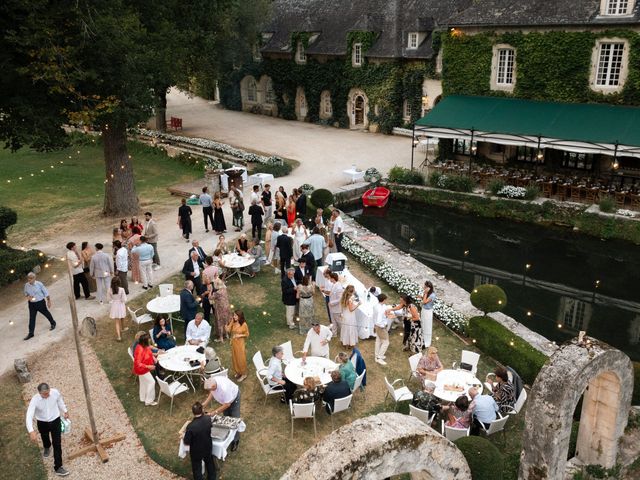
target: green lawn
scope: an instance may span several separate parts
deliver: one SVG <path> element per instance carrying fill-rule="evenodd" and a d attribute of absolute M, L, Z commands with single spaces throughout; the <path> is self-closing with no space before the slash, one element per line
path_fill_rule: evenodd
<path fill-rule="evenodd" d="M 24 238 L 36 232 L 41 232 L 59 222 L 66 223 L 70 218 L 80 221 L 98 213 L 103 205 L 105 170 L 102 146 L 99 138 L 81 138 L 82 142 L 60 151 L 52 152 L 37 152 L 26 147 L 14 153 L 6 149 L 0 150 L 0 204 L 13 208 L 18 212 L 18 223 L 12 227 L 14 237 Z M 130 142 L 128 146 L 135 172 L 137 192 L 142 203 L 149 204 L 166 195 L 166 186 L 191 181 L 202 175 L 197 169 L 169 158 L 163 151 L 138 143 Z"/>
<path fill-rule="evenodd" d="M 247 353 L 250 375 L 241 385 L 242 399 L 241 413 L 248 426 L 237 453 L 230 454 L 223 466 L 223 479 L 255 478 L 276 479 L 306 450 L 314 443 L 312 423 L 297 421 L 293 441 L 290 435 L 290 419 L 288 411 L 275 396 L 267 399 L 266 405 L 250 359 L 258 349 L 267 360 L 272 346 L 292 339 L 294 351 L 301 350 L 304 337 L 285 327 L 284 310 L 280 300 L 279 276 L 273 274 L 273 269 L 264 269 L 254 280 L 248 280 L 242 288 L 234 277 L 228 284 L 231 302 L 244 311 L 250 328 L 250 337 L 247 342 Z M 157 408 L 143 407 L 139 401 L 137 383 L 130 373 L 131 362 L 126 353 L 127 343 L 116 343 L 113 327 L 107 318 L 99 321 L 99 335 L 95 342 L 97 354 L 147 451 L 155 461 L 178 474 L 190 477 L 189 459 L 181 460 L 176 455 L 178 442 L 177 431 L 190 417 L 190 405 L 196 400 L 203 400 L 206 394 L 201 390 L 181 395 L 175 400 L 173 417 L 168 415 L 170 401 L 164 396 Z M 368 372 L 368 385 L 365 398 L 357 393 L 352 411 L 335 418 L 336 428 L 357 418 L 394 409 L 391 403 L 384 404 L 385 393 L 383 379 L 385 375 L 391 380 L 398 378 L 407 379 L 409 371 L 406 352 L 401 351 L 401 331 L 393 329 L 392 342 L 387 355 L 388 366 L 382 367 L 373 361 L 374 339 L 361 342 L 358 346 L 365 356 Z M 523 414 L 508 427 L 508 438 L 506 447 L 500 435 L 490 439 L 509 457 L 506 479 L 516 479 Z M 438 346 L 443 364 L 448 365 L 459 359 L 461 350 L 471 348 L 435 321 L 434 326 L 434 343 Z M 331 421 L 323 411 L 317 411 L 318 440 L 331 433 Z M 356 264 L 350 268 L 366 284 L 380 284 L 369 271 Z M 230 367 L 230 354 L 228 345 L 213 344 L 224 365 Z M 482 355 L 479 366 L 480 378 L 495 367 L 495 361 Z M 318 319 L 327 320 L 323 299 L 318 295 L 315 300 Z M 152 292 L 133 302 L 132 307 L 143 306 L 156 292 Z M 399 296 L 385 285 L 381 285 L 393 302 Z M 331 347 L 332 357 L 340 351 L 339 342 L 333 339 Z M 183 323 L 175 322 L 179 341 L 183 339 Z M 178 287 L 182 285 L 182 277 L 177 275 L 168 280 Z M 398 408 L 399 412 L 408 413 L 407 403 Z M 132 338 L 134 331 L 125 333 L 126 342 Z M 419 386 L 413 381 L 408 384 L 413 391 Z"/>

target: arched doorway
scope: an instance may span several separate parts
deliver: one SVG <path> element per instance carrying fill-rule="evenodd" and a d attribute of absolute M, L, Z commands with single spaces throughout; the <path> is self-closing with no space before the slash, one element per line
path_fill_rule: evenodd
<path fill-rule="evenodd" d="M 354 106 L 354 122 L 355 126 L 364 126 L 364 117 L 365 103 L 363 95 L 357 95 L 355 99 Z"/>
<path fill-rule="evenodd" d="M 630 359 L 622 352 L 593 338 L 585 337 L 582 342 L 575 339 L 564 345 L 551 356 L 536 378 L 530 394 L 525 419 L 525 427 L 519 477 L 521 479 L 553 480 L 564 477 L 567 461 L 573 413 L 580 398 L 584 394 L 576 450 L 576 459 L 585 464 L 597 464 L 609 468 L 615 465 L 618 451 L 618 441 L 626 426 L 633 388 L 633 369 Z"/>
<path fill-rule="evenodd" d="M 368 116 L 369 110 L 367 97 L 361 89 L 352 89 L 349 94 L 348 106 L 347 106 L 349 114 L 350 124 L 350 128 L 368 128 Z"/>
<path fill-rule="evenodd" d="M 307 116 L 307 105 L 305 93 L 303 87 L 298 87 L 296 93 L 295 107 L 297 120 L 301 121 L 305 121 Z"/>

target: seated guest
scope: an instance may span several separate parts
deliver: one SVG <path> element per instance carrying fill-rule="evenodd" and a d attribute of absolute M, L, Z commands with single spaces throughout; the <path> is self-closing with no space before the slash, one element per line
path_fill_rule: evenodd
<path fill-rule="evenodd" d="M 413 397 L 412 404 L 415 407 L 429 412 L 429 415 L 439 413 L 442 407 L 438 398 L 434 394 L 436 386 L 433 382 L 429 381 L 424 384 L 423 389 L 416 392 Z"/>
<path fill-rule="evenodd" d="M 496 378 L 495 382 L 489 378 L 489 383 L 492 385 L 493 393 L 492 395 L 500 409 L 500 413 L 508 413 L 513 408 L 516 400 L 514 386 L 509 380 L 507 370 L 502 367 L 497 367 L 494 372 Z"/>
<path fill-rule="evenodd" d="M 205 375 L 210 375 L 219 372 L 222 368 L 218 357 L 215 351 L 212 347 L 205 347 L 205 355 L 206 363 L 203 369 Z"/>
<path fill-rule="evenodd" d="M 472 400 L 470 408 L 473 412 L 473 421 L 470 434 L 475 435 L 479 435 L 481 427 L 480 424 L 481 422 L 487 430 L 490 426 L 490 423 L 496 419 L 499 408 L 494 398 L 490 395 L 481 395 L 475 387 L 469 388 L 469 395 Z"/>
<path fill-rule="evenodd" d="M 304 345 L 302 350 L 303 354 L 303 359 L 306 359 L 307 354 L 318 357 L 329 358 L 329 344 L 332 337 L 332 333 L 329 327 L 320 324 L 314 320 L 311 322 L 312 328 L 307 333 Z"/>
<path fill-rule="evenodd" d="M 304 377 L 303 387 L 297 389 L 294 393 L 292 399 L 293 403 L 313 403 L 322 397 L 322 386 L 317 383 L 313 377 Z"/>
<path fill-rule="evenodd" d="M 421 380 L 435 380 L 439 372 L 443 370 L 443 366 L 437 354 L 438 351 L 436 347 L 430 346 L 420 359 L 416 370 Z"/>
<path fill-rule="evenodd" d="M 355 368 L 350 360 L 349 355 L 343 351 L 338 354 L 338 359 L 339 369 L 342 379 L 348 383 L 350 390 L 353 390 L 354 384 L 357 376 L 356 373 Z"/>
<path fill-rule="evenodd" d="M 248 253 L 249 249 L 248 241 L 247 239 L 247 235 L 243 232 L 237 240 L 235 246 L 235 251 L 240 255 L 244 255 Z"/>
<path fill-rule="evenodd" d="M 326 405 L 325 405 L 327 413 L 331 414 L 334 408 L 335 400 L 347 397 L 347 396 L 351 395 L 351 391 L 347 382 L 343 380 L 339 369 L 331 372 L 332 381 L 325 388 L 322 398 Z"/>
<path fill-rule="evenodd" d="M 284 349 L 280 346 L 274 346 L 272 349 L 272 356 L 269 362 L 267 376 L 270 387 L 282 388 L 284 391 L 283 395 L 280 400 L 283 403 L 288 403 L 297 387 L 294 383 L 285 378 L 283 371 L 282 359 L 284 355 Z"/>
<path fill-rule="evenodd" d="M 197 313 L 192 321 L 187 325 L 186 342 L 188 345 L 205 346 L 209 341 L 211 331 L 211 327 L 207 321 L 203 319 L 203 313 Z"/>
<path fill-rule="evenodd" d="M 214 256 L 217 255 L 215 251 L 220 250 L 220 256 L 224 255 L 229 253 L 224 235 L 219 235 L 219 240 L 214 250 Z"/>
<path fill-rule="evenodd" d="M 250 273 L 251 277 L 254 277 L 257 272 L 260 272 L 261 266 L 264 263 L 265 259 L 261 245 L 258 243 L 249 241 L 249 253 L 255 260 L 252 264 L 247 267 L 247 269 Z"/>
<path fill-rule="evenodd" d="M 461 395 L 456 399 L 455 404 L 442 407 L 442 413 L 448 417 L 447 426 L 455 428 L 470 428 L 472 411 L 467 395 Z"/>
<path fill-rule="evenodd" d="M 175 347 L 176 345 L 175 339 L 172 334 L 171 327 L 164 317 L 161 316 L 156 319 L 153 330 L 153 340 L 158 347 L 159 348 L 165 351 Z"/>

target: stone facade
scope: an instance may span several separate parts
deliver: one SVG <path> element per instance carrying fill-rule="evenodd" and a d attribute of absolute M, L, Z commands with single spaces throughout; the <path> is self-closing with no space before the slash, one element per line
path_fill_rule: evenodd
<path fill-rule="evenodd" d="M 424 480 L 470 480 L 471 474 L 467 462 L 461 451 L 454 445 L 418 419 L 410 416 L 396 413 L 383 413 L 359 419 L 340 428 L 306 451 L 289 469 L 280 480 L 327 480 L 350 479 L 381 479 L 404 473 L 412 473 L 412 478 Z"/>

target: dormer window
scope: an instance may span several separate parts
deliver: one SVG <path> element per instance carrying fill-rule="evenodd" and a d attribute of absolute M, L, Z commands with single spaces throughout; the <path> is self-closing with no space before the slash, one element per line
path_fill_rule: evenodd
<path fill-rule="evenodd" d="M 362 64 L 362 44 L 360 43 L 354 43 L 353 46 L 352 58 L 352 62 L 353 66 L 361 66 Z"/>
<path fill-rule="evenodd" d="M 601 14 L 608 16 L 618 16 L 629 15 L 633 8 L 634 4 L 634 0 L 601 0 Z"/>
<path fill-rule="evenodd" d="M 296 52 L 296 63 L 301 64 L 305 64 L 307 59 L 305 51 L 302 42 L 298 42 Z"/>
<path fill-rule="evenodd" d="M 419 40 L 419 36 L 417 32 L 410 32 L 408 35 L 408 43 L 407 48 L 410 49 L 416 49 L 418 48 Z"/>

